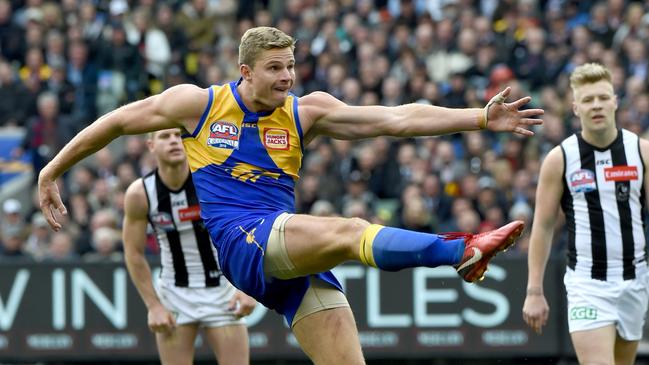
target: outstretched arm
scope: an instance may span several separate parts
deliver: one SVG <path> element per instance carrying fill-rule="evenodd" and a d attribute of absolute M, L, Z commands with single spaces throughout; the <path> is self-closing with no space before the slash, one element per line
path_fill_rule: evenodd
<path fill-rule="evenodd" d="M 125 211 L 123 225 L 123 233 L 124 253 L 126 264 L 130 277 L 148 310 L 148 327 L 155 332 L 171 330 L 175 325 L 175 320 L 173 316 L 161 303 L 153 287 L 151 270 L 144 254 L 146 237 L 148 201 L 147 201 L 142 180 L 138 179 L 129 186 L 125 195 Z"/>
<path fill-rule="evenodd" d="M 533 125 L 541 124 L 542 120 L 534 118 L 544 113 L 542 109 L 520 110 L 532 99 L 526 96 L 511 103 L 504 102 L 511 89 L 507 88 L 489 102 L 485 108 L 470 108 L 458 109 L 418 104 L 410 104 L 393 107 L 377 106 L 350 106 L 323 92 L 316 92 L 300 98 L 300 119 L 308 141 L 320 134 L 342 139 L 358 139 L 383 135 L 404 137 L 417 136 L 430 136 L 485 128 L 494 131 L 507 131 L 523 135 L 534 135 L 528 128 Z"/>
<path fill-rule="evenodd" d="M 58 231 L 61 227 L 54 215 L 55 210 L 62 214 L 66 214 L 66 210 L 62 202 L 54 181 L 61 175 L 79 161 L 102 148 L 114 139 L 122 135 L 139 134 L 162 129 L 179 127 L 191 131 L 197 124 L 208 100 L 208 92 L 193 85 L 179 85 L 169 89 L 162 93 L 121 107 L 103 116 L 76 135 L 41 171 L 39 175 L 39 200 L 41 209 L 51 227 Z"/>
<path fill-rule="evenodd" d="M 561 149 L 558 145 L 547 155 L 541 167 L 539 181 L 537 188 L 534 220 L 531 235 L 528 256 L 528 276 L 527 293 L 523 309 L 523 317 L 527 324 L 539 334 L 546 323 L 549 315 L 549 308 L 543 292 L 543 280 L 552 242 L 556 218 L 563 189 L 563 155 Z"/>

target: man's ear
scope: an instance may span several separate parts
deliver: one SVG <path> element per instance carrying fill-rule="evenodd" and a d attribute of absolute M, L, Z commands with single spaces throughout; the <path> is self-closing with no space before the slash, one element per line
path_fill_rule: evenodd
<path fill-rule="evenodd" d="M 241 64 L 240 67 L 240 73 L 243 79 L 247 81 L 250 81 L 252 77 L 252 69 L 249 65 L 245 64 Z"/>
<path fill-rule="evenodd" d="M 573 113 L 576 117 L 579 117 L 577 106 L 575 102 L 573 101 L 572 105 Z"/>

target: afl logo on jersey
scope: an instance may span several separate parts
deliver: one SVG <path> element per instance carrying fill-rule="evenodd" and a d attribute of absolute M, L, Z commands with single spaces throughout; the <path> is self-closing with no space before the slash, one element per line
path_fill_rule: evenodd
<path fill-rule="evenodd" d="M 597 183 L 596 185 L 595 175 L 592 171 L 584 169 L 580 169 L 570 174 L 569 181 L 571 190 L 575 193 L 584 193 L 593 191 L 597 189 Z"/>
<path fill-rule="evenodd" d="M 175 228 L 172 216 L 165 212 L 159 212 L 151 216 L 151 221 L 155 227 L 164 231 L 173 231 Z"/>
<path fill-rule="evenodd" d="M 207 139 L 207 145 L 218 148 L 235 149 L 239 149 L 239 128 L 233 123 L 222 121 L 215 121 L 210 126 L 210 133 Z"/>
<path fill-rule="evenodd" d="M 264 128 L 264 146 L 269 149 L 278 150 L 289 150 L 289 134 L 288 130 L 279 128 Z"/>

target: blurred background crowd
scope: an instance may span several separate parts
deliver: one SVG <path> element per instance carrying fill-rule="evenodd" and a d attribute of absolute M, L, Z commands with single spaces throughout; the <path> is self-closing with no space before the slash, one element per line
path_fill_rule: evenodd
<path fill-rule="evenodd" d="M 239 79 L 237 51 L 239 37 L 251 26 L 276 26 L 298 39 L 295 52 L 297 81 L 293 92 L 299 96 L 319 89 L 353 105 L 423 103 L 451 107 L 482 107 L 497 91 L 511 85 L 511 99 L 533 95 L 531 106 L 545 108 L 544 123 L 533 138 L 478 132 L 414 139 L 379 138 L 352 142 L 318 138 L 307 147 L 297 191 L 296 212 L 323 215 L 357 216 L 380 223 L 426 232 L 457 231 L 478 232 L 491 229 L 517 218 L 531 222 L 540 161 L 549 150 L 580 127 L 572 112 L 568 75 L 576 65 L 592 61 L 603 63 L 612 71 L 615 90 L 619 98 L 618 125 L 642 135 L 649 129 L 649 94 L 647 88 L 649 68 L 649 1 L 495 0 L 278 0 L 256 1 L 215 0 L 23 0 L 0 0 L 0 130 L 25 129 L 25 140 L 11 152 L 13 159 L 29 158 L 36 173 L 73 136 L 99 116 L 119 106 L 186 81 L 204 87 Z M 0 259 L 118 261 L 122 259 L 120 232 L 125 187 L 155 167 L 142 136 L 124 137 L 118 147 L 101 149 L 92 161 L 69 172 L 59 184 L 69 211 L 62 232 L 51 232 L 33 199 L 7 199 L 0 210 Z M 508 255 L 526 255 L 527 234 Z M 149 255 L 159 253 L 153 236 L 146 245 Z M 560 234 L 554 252 L 560 252 L 565 238 Z M 35 199 L 35 181 L 29 188 Z"/>

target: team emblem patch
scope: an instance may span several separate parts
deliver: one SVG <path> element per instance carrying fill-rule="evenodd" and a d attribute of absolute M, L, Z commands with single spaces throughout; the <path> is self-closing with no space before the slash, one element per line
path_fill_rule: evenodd
<path fill-rule="evenodd" d="M 595 175 L 592 171 L 585 169 L 580 169 L 570 174 L 569 181 L 571 190 L 576 193 L 584 193 L 593 191 L 597 189 L 597 183 L 596 185 Z"/>
<path fill-rule="evenodd" d="M 171 215 L 165 212 L 159 212 L 152 216 L 151 217 L 151 221 L 154 226 L 159 229 L 166 231 L 173 231 L 175 228 L 173 221 L 173 219 Z"/>
<path fill-rule="evenodd" d="M 210 133 L 207 139 L 207 144 L 212 147 L 230 149 L 238 149 L 239 147 L 240 130 L 235 124 L 223 121 L 215 121 L 210 126 Z"/>
<path fill-rule="evenodd" d="M 636 166 L 614 166 L 612 167 L 608 167 L 604 169 L 604 176 L 606 181 L 625 181 L 638 180 L 639 174 Z"/>
<path fill-rule="evenodd" d="M 626 202 L 629 200 L 630 192 L 630 188 L 628 183 L 619 183 L 621 184 L 616 184 L 616 197 L 617 201 L 622 202 Z"/>
<path fill-rule="evenodd" d="M 289 131 L 285 129 L 277 128 L 265 128 L 263 136 L 264 136 L 264 146 L 269 149 L 278 150 L 289 150 Z"/>

